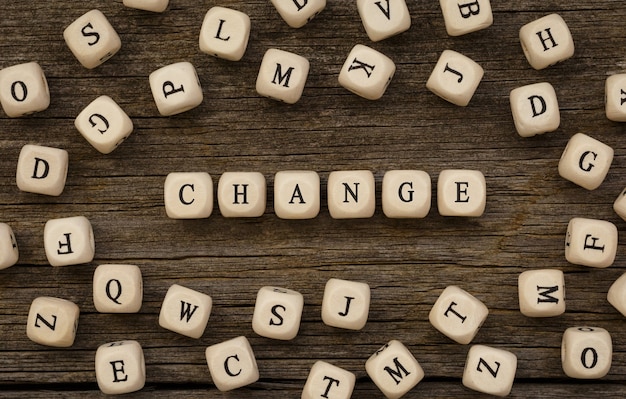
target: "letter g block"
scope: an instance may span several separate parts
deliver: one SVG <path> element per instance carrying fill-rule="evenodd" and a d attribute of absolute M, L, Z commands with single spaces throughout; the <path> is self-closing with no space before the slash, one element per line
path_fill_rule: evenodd
<path fill-rule="evenodd" d="M 614 150 L 609 146 L 591 137 L 581 133 L 577 133 L 571 137 L 562 154 L 558 166 L 558 171 L 560 176 L 588 190 L 593 190 L 599 187 L 602 183 L 607 175 L 612 163 L 614 155 Z"/>

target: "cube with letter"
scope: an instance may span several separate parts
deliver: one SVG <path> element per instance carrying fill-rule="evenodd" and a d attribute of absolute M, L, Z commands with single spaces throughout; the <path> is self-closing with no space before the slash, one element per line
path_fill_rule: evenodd
<path fill-rule="evenodd" d="M 560 115 L 557 97 L 553 86 L 547 82 L 542 82 L 519 87 L 510 91 L 510 103 L 515 127 L 519 135 L 523 137 L 528 137 L 556 130 L 560 124 Z"/>
<path fill-rule="evenodd" d="M 389 399 L 397 399 L 403 396 L 418 384 L 424 377 L 424 372 L 420 364 L 406 346 L 401 342 L 397 340 L 392 340 L 376 351 L 365 363 L 365 368 L 368 375 L 385 396 Z"/>
<path fill-rule="evenodd" d="M 38 297 L 32 301 L 29 311 L 26 330 L 28 338 L 34 342 L 44 345 L 56 347 L 69 347 L 73 345 L 75 339 L 80 311 L 78 306 L 74 303 L 68 300 L 52 297 Z"/>
<path fill-rule="evenodd" d="M 425 171 L 415 170 L 390 170 L 385 173 L 382 183 L 382 208 L 385 215 L 390 218 L 422 218 L 426 216 L 430 210 L 431 206 L 431 178 Z"/>
<path fill-rule="evenodd" d="M 200 338 L 203 334 L 206 328 L 210 315 L 212 307 L 212 298 L 208 295 L 203 293 L 177 284 L 173 284 L 169 288 L 163 301 L 159 315 L 159 325 L 164 328 L 173 331 L 191 338 Z"/>
<path fill-rule="evenodd" d="M 253 330 L 259 335 L 269 338 L 281 340 L 291 340 L 297 336 L 300 326 L 304 303 L 304 299 L 301 293 L 293 290 L 277 287 L 265 286 L 258 290 L 255 304 L 252 322 Z"/>
<path fill-rule="evenodd" d="M 146 371 L 143 350 L 138 341 L 131 340 L 106 343 L 98 347 L 95 357 L 95 369 L 98 386 L 103 393 L 109 395 L 129 393 L 137 391 L 144 387 L 146 378 Z"/>
<path fill-rule="evenodd" d="M 502 349 L 480 345 L 473 345 L 468 352 L 462 380 L 463 385 L 476 391 L 502 397 L 506 396 L 510 393 L 515 378 L 517 367 L 517 356 L 513 353 Z"/>
<path fill-rule="evenodd" d="M 208 218 L 211 214 L 213 210 L 213 182 L 211 176 L 205 172 L 174 172 L 167 175 L 164 185 L 164 199 L 165 209 L 168 217 L 174 219 L 193 219 Z"/>
<path fill-rule="evenodd" d="M 274 48 L 266 50 L 262 60 L 256 82 L 256 90 L 260 95 L 289 104 L 293 104 L 299 101 L 303 92 L 309 72 L 310 65 L 308 59 L 294 53 Z"/>
<path fill-rule="evenodd" d="M 351 50 L 339 73 L 338 81 L 341 86 L 361 97 L 371 100 L 378 100 L 383 96 L 395 73 L 396 69 L 395 63 L 387 56 L 367 46 L 357 44 Z"/>
<path fill-rule="evenodd" d="M 429 321 L 435 328 L 448 337 L 460 344 L 469 344 L 473 339 L 488 316 L 489 310 L 480 300 L 461 288 L 452 285 L 445 288 L 431 309 L 429 316 Z"/>
<path fill-rule="evenodd" d="M 67 151 L 62 149 L 44 146 L 27 144 L 22 147 L 18 160 L 16 175 L 16 184 L 21 191 L 53 196 L 57 196 L 61 195 L 65 187 L 69 164 L 69 155 Z"/>
<path fill-rule="evenodd" d="M 0 223 L 0 270 L 7 268 L 16 264 L 19 258 L 19 251 L 16 239 L 12 229 L 8 224 L 4 223 Z"/>
<path fill-rule="evenodd" d="M 521 273 L 518 279 L 518 288 L 519 304 L 521 313 L 529 317 L 548 317 L 562 315 L 565 311 L 565 298 L 564 275 L 561 270 L 553 269 L 538 269 L 536 270 L 529 270 Z"/>
<path fill-rule="evenodd" d="M 405 0 L 388 0 L 384 2 L 372 0 L 357 0 L 357 9 L 369 39 L 375 42 L 398 34 L 408 30 L 411 25 L 411 17 Z"/>
<path fill-rule="evenodd" d="M 137 313 L 141 309 L 143 298 L 143 283 L 141 271 L 139 267 L 134 265 L 120 264 L 102 264 L 95 269 L 93 277 L 93 298 L 94 306 L 98 312 L 105 313 Z"/>
<path fill-rule="evenodd" d="M 242 336 L 207 347 L 205 353 L 209 370 L 214 383 L 220 391 L 230 391 L 256 382 L 259 378 L 259 371 L 253 350 L 247 338 Z"/>
<path fill-rule="evenodd" d="M 571 218 L 567 228 L 565 244 L 565 257 L 570 263 L 592 267 L 600 268 L 604 268 L 613 264 L 616 256 L 618 244 L 618 231 L 616 226 L 612 223 L 608 221 L 595 219 L 583 218 Z"/>
<path fill-rule="evenodd" d="M 249 16 L 242 12 L 228 8 L 216 6 L 210 9 L 205 15 L 201 29 L 199 39 L 199 47 L 202 52 L 221 58 L 232 61 L 239 61 L 243 56 L 246 50 L 248 44 L 251 24 Z"/>
<path fill-rule="evenodd" d="M 454 216 L 477 217 L 481 216 L 484 212 L 486 205 L 486 199 L 487 193 L 485 176 L 479 171 L 475 170 L 453 169 L 448 169 L 440 172 L 437 184 L 437 204 L 440 215 L 445 216 Z"/>
<path fill-rule="evenodd" d="M 284 219 L 310 219 L 316 217 L 320 210 L 320 178 L 317 172 L 313 171 L 280 171 L 275 174 L 274 181 L 274 210 L 277 217 Z"/>
<path fill-rule="evenodd" d="M 81 134 L 95 149 L 104 154 L 108 154 L 118 147 L 121 143 L 129 137 L 133 130 L 133 124 L 131 119 L 124 111 L 111 97 L 103 95 L 97 98 L 88 105 L 75 119 L 75 126 Z"/>
<path fill-rule="evenodd" d="M 39 64 L 35 62 L 29 62 L 4 68 L 0 70 L 0 104 L 8 117 L 18 117 L 45 110 L 49 107 L 50 101 L 50 96 L 48 84 L 43 70 Z"/>
<path fill-rule="evenodd" d="M 572 378 L 583 379 L 596 379 L 604 377 L 610 370 L 612 362 L 613 351 L 611 334 L 606 330 L 599 327 L 581 326 L 566 329 L 562 337 L 561 354 L 562 367 L 566 375 Z"/>
<path fill-rule="evenodd" d="M 322 319 L 324 323 L 330 326 L 354 330 L 359 330 L 363 328 L 367 321 L 369 313 L 371 292 L 369 285 L 365 283 L 334 278 L 330 278 L 326 283 L 322 303 Z"/>
<path fill-rule="evenodd" d="M 354 373 L 326 362 L 322 361 L 317 361 L 311 369 L 302 392 L 301 399 L 316 399 L 320 398 L 345 399 L 350 399 L 356 382 L 356 377 Z"/>
<path fill-rule="evenodd" d="M 549 66 L 565 60 L 573 56 L 575 47 L 571 33 L 566 23 L 560 15 L 556 14 L 551 14 L 540 18 L 525 25 L 519 30 L 519 36 L 522 49 L 530 65 L 537 70 L 543 69 Z"/>
<path fill-rule="evenodd" d="M 484 29 L 492 25 L 493 21 L 493 16 L 491 6 L 489 0 L 440 0 L 440 5 L 444 19 L 446 30 L 449 36 L 458 36 Z"/>
<path fill-rule="evenodd" d="M 169 116 L 178 114 L 192 109 L 200 105 L 203 100 L 203 94 L 198 75 L 194 66 L 188 62 L 179 62 L 173 64 L 167 65 L 152 72 L 149 77 L 150 85 L 154 100 L 159 112 L 163 116 Z"/>
<path fill-rule="evenodd" d="M 592 137 L 582 133 L 577 133 L 570 138 L 561 156 L 558 166 L 558 172 L 560 176 L 588 190 L 593 190 L 599 187 L 606 177 L 612 163 L 614 155 L 614 150 L 609 146 Z"/>
<path fill-rule="evenodd" d="M 86 13 L 67 26 L 63 33 L 66 44 L 77 59 L 86 69 L 93 69 L 100 65 L 109 59 L 121 49 L 121 39 L 106 17 L 101 11 L 95 9 Z"/>
<path fill-rule="evenodd" d="M 61 218 L 47 221 L 44 228 L 44 244 L 46 256 L 51 266 L 60 266 L 73 265 L 91 262 L 95 254 L 95 240 L 92 227 L 90 222 L 85 216 L 77 216 L 73 217 Z"/>
<path fill-rule="evenodd" d="M 375 195 L 375 179 L 373 173 L 368 170 L 354 170 L 350 171 L 334 171 L 329 174 L 327 186 L 327 193 L 328 209 L 332 218 L 339 219 L 368 218 L 372 217 L 375 211 L 376 200 Z"/>
<path fill-rule="evenodd" d="M 259 172 L 225 172 L 220 177 L 217 191 L 218 203 L 219 209 L 223 217 L 259 217 L 263 215 L 265 211 L 267 200 L 267 187 L 264 175 Z"/>

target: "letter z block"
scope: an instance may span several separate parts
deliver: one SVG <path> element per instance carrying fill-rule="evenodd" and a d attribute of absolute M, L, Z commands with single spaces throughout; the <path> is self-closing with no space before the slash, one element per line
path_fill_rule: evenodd
<path fill-rule="evenodd" d="M 374 42 L 376 42 L 401 33 L 408 30 L 411 25 L 411 17 L 405 0 L 388 0 L 384 2 L 373 0 L 357 0 L 357 9 L 368 37 Z"/>
<path fill-rule="evenodd" d="M 251 22 L 248 15 L 239 11 L 223 7 L 216 6 L 211 8 L 205 15 L 200 33 L 199 42 L 199 46 L 201 51 L 216 57 L 232 61 L 239 61 L 243 56 L 246 50 L 249 39 Z"/>
<path fill-rule="evenodd" d="M 159 317 L 159 325 L 164 328 L 178 333 L 191 338 L 200 338 L 204 332 L 208 322 L 212 307 L 212 299 L 209 295 L 175 284 L 173 284 L 168 290 L 162 305 Z"/>
<path fill-rule="evenodd" d="M 515 88 L 510 93 L 510 105 L 516 130 L 521 137 L 529 137 L 556 130 L 560 124 L 560 113 L 556 93 L 553 86 L 548 81 Z"/>
<path fill-rule="evenodd" d="M 37 297 L 31 304 L 28 317 L 27 326 L 27 335 L 29 339 L 36 343 L 54 347 L 69 347 L 73 345 L 77 329 L 80 310 L 78 306 L 72 302 L 64 299 L 49 297 Z"/>
<path fill-rule="evenodd" d="M 433 306 L 429 314 L 429 322 L 439 331 L 451 339 L 461 344 L 468 344 L 471 342 L 486 319 L 489 312 L 487 307 L 478 299 L 464 290 L 456 286 L 448 286 L 443 291 Z"/>
<path fill-rule="evenodd" d="M 565 243 L 565 256 L 568 262 L 575 264 L 598 268 L 604 268 L 613 264 L 616 256 L 618 244 L 618 231 L 616 226 L 611 222 L 602 220 L 583 218 L 572 218 L 568 224 Z"/>
<path fill-rule="evenodd" d="M 344 399 L 350 399 L 353 392 L 356 380 L 355 374 L 351 372 L 323 361 L 317 361 L 311 369 L 302 392 L 301 399 L 317 399 L 321 398 Z"/>
<path fill-rule="evenodd" d="M 384 346 L 379 349 L 367 360 L 365 365 L 366 371 L 369 376 L 376 385 L 388 399 L 397 399 L 403 396 L 418 384 L 424 377 L 424 371 L 418 362 L 406 346 L 397 340 L 391 340 Z"/>
<path fill-rule="evenodd" d="M 135 392 L 142 389 L 145 385 L 146 375 L 145 362 L 142 347 L 137 341 L 130 340 L 104 344 L 98 347 L 95 357 L 95 369 L 97 382 L 100 389 L 104 394 L 111 395 Z"/>
<path fill-rule="evenodd" d="M 66 150 L 43 146 L 28 144 L 22 147 L 17 164 L 16 179 L 16 183 L 19 189 L 26 192 L 34 193 L 52 196 L 58 196 L 62 194 L 66 182 L 69 164 L 69 155 Z"/>
<path fill-rule="evenodd" d="M 309 61 L 305 58 L 294 53 L 289 52 L 277 49 L 268 49 L 263 57 L 256 82 L 256 91 L 263 96 L 290 104 L 294 104 L 301 98 L 309 72 Z"/>
<path fill-rule="evenodd" d="M 358 44 L 353 47 L 348 56 L 340 71 L 338 79 L 339 84 L 343 87 L 357 95 L 370 100 L 376 100 L 382 97 L 391 81 L 395 73 L 396 69 L 395 63 L 388 57 L 381 53 L 369 47 Z"/>
<path fill-rule="evenodd" d="M 63 266 L 87 263 L 93 260 L 95 253 L 95 241 L 93 231 L 91 224 L 87 218 L 83 216 L 54 219 L 47 221 L 44 227 L 44 244 L 46 256 L 51 266 Z"/>
<path fill-rule="evenodd" d="M 558 166 L 558 171 L 560 176 L 588 190 L 593 190 L 599 187 L 602 183 L 607 175 L 612 163 L 614 155 L 614 150 L 609 146 L 591 137 L 581 133 L 578 133 L 571 137 L 562 154 Z"/>
<path fill-rule="evenodd" d="M 0 104 L 8 117 L 18 117 L 45 110 L 49 107 L 50 101 L 49 89 L 44 72 L 38 63 L 33 62 L 8 67 L 0 70 Z"/>
<path fill-rule="evenodd" d="M 16 264 L 19 258 L 19 251 L 16 239 L 12 229 L 8 224 L 4 223 L 0 223 L 0 270 L 7 268 Z"/>
<path fill-rule="evenodd" d="M 154 100 L 159 112 L 163 116 L 169 116 L 178 114 L 192 109 L 200 105 L 203 100 L 203 93 L 195 67 L 190 62 L 180 62 L 165 66 L 151 73 L 149 77 L 150 85 Z"/>
<path fill-rule="evenodd" d="M 97 98 L 93 101 L 79 114 L 75 120 L 75 126 L 84 138 L 98 151 L 103 154 L 109 154 L 114 150 L 125 140 L 129 137 L 133 130 L 133 124 L 131 119 L 117 103 L 112 98 L 103 95 Z"/>
<path fill-rule="evenodd" d="M 104 264 L 99 266 L 94 270 L 93 281 L 93 300 L 96 310 L 101 313 L 137 313 L 141 309 L 143 298 L 143 282 L 140 268 L 134 265 L 118 264 Z"/>
<path fill-rule="evenodd" d="M 489 0 L 440 0 L 440 5 L 444 19 L 446 30 L 449 36 L 458 36 L 484 29 L 492 25 L 493 21 L 492 9 Z"/>
<path fill-rule="evenodd" d="M 310 21 L 324 9 L 326 5 L 326 0 L 270 0 L 284 21 L 292 28 L 299 28 L 305 25 Z"/>
<path fill-rule="evenodd" d="M 255 333 L 264 337 L 281 340 L 290 340 L 296 337 L 300 327 L 300 323 L 303 310 L 304 302 L 302 294 L 298 292 L 284 288 L 265 286 L 258 290 L 252 322 L 252 327 Z"/>
<path fill-rule="evenodd" d="M 539 70 L 567 59 L 573 56 L 575 47 L 571 33 L 567 25 L 561 16 L 557 14 L 550 14 L 524 25 L 519 32 L 520 42 L 524 53 L 530 65 L 535 69 Z"/>
<path fill-rule="evenodd" d="M 596 379 L 604 377 L 609 372 L 612 362 L 612 353 L 613 353 L 611 336 L 608 331 L 602 328 L 585 326 L 583 327 L 572 327 L 567 329 L 563 334 L 561 350 L 561 357 L 563 370 L 568 377 L 580 379 Z"/>
<path fill-rule="evenodd" d="M 467 106 L 474 94 L 484 74 L 483 68 L 470 58 L 457 52 L 450 50 L 444 50 L 441 55 L 425 86 L 432 92 L 438 96 L 449 102 L 459 106 Z"/>
<path fill-rule="evenodd" d="M 249 342 L 246 337 L 242 336 L 230 340 L 210 346 L 206 349 L 205 354 L 208 366 L 213 382 L 220 391 L 230 391 L 256 382 L 259 378 L 259 372 L 255 356 Z"/>
<path fill-rule="evenodd" d="M 77 59 L 86 69 L 93 69 L 100 65 L 109 59 L 121 49 L 121 39 L 106 17 L 101 11 L 95 9 L 86 13 L 77 19 L 64 30 L 63 34 L 66 44 Z"/>
<path fill-rule="evenodd" d="M 515 378 L 517 366 L 517 356 L 509 351 L 482 345 L 475 345 L 470 348 L 468 353 L 462 379 L 462 384 L 468 388 L 480 392 L 502 397 L 506 396 L 510 393 Z"/>

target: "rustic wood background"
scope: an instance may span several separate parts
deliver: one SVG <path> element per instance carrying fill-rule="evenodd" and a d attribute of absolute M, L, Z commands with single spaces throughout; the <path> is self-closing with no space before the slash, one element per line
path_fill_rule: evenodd
<path fill-rule="evenodd" d="M 435 330 L 428 322 L 428 312 L 445 285 L 458 284 L 486 303 L 491 313 L 473 342 L 508 349 L 519 357 L 518 371 L 511 397 L 623 397 L 626 391 L 626 320 L 606 300 L 607 289 L 625 270 L 625 246 L 620 244 L 615 265 L 603 270 L 571 265 L 564 259 L 564 236 L 569 219 L 577 216 L 611 220 L 625 236 L 626 224 L 612 211 L 612 203 L 626 184 L 625 125 L 607 120 L 604 113 L 604 82 L 608 75 L 626 71 L 626 6 L 618 0 L 493 1 L 494 25 L 485 30 L 457 38 L 447 36 L 438 1 L 407 2 L 413 19 L 410 31 L 375 44 L 366 36 L 353 1 L 329 1 L 325 11 L 302 29 L 289 28 L 268 0 L 228 1 L 172 0 L 167 12 L 157 14 L 129 9 L 120 1 L 0 1 L 0 68 L 31 61 L 39 61 L 47 76 L 52 98 L 48 111 L 13 120 L 0 113 L 0 220 L 13 226 L 20 248 L 20 264 L 0 272 L 0 388 L 4 397 L 100 397 L 94 373 L 94 352 L 102 342 L 136 338 L 145 349 L 147 386 L 134 396 L 261 398 L 298 398 L 311 365 L 324 359 L 358 374 L 354 398 L 382 398 L 364 371 L 364 361 L 389 339 L 403 340 L 423 366 L 427 377 L 405 397 L 482 397 L 460 385 L 468 346 L 456 344 Z M 489 196 L 485 215 L 474 219 L 440 217 L 435 201 L 427 218 L 415 220 L 386 219 L 378 202 L 374 218 L 363 220 L 331 220 L 323 192 L 322 211 L 316 219 L 303 221 L 280 220 L 272 211 L 273 174 L 279 170 L 302 169 L 319 171 L 324 188 L 330 170 L 369 169 L 376 175 L 378 201 L 383 172 L 401 167 L 427 170 L 435 184 L 439 171 L 449 168 L 480 169 L 486 176 Z M 207 171 L 216 181 L 224 171 L 260 171 L 268 180 L 268 206 L 262 218 L 224 219 L 216 208 L 210 219 L 192 221 L 167 219 L 162 194 L 165 176 L 172 171 Z M 605 327 L 613 336 L 614 354 L 611 372 L 602 380 L 582 382 L 567 378 L 561 369 L 560 346 L 563 330 L 576 324 Z M 306 299 L 299 337 L 286 343 L 255 336 L 251 322 L 256 291 L 265 284 L 300 290 Z M 99 314 L 93 308 L 91 278 L 98 263 L 139 264 L 144 276 L 145 292 L 142 310 L 137 315 Z M 66 188 L 59 198 L 19 192 L 15 183 L 15 170 L 20 147 L 28 143 L 56 146 L 70 151 L 70 168 Z M 93 7 L 102 10 L 123 39 L 122 51 L 94 71 L 83 68 L 67 49 L 61 33 L 68 24 Z M 312 67 L 302 99 L 294 106 L 259 97 L 254 84 L 263 53 L 272 46 L 308 57 Z M 247 12 L 253 23 L 248 51 L 239 63 L 216 59 L 198 51 L 198 35 L 205 12 L 216 4 Z M 514 87 L 546 80 L 555 85 L 561 109 L 561 127 L 555 132 L 532 138 L 521 138 L 515 132 L 507 96 Z M 541 71 L 532 70 L 522 52 L 517 33 L 523 24 L 556 11 L 569 23 L 577 53 L 566 62 Z M 133 119 L 136 131 L 110 155 L 99 154 L 74 130 L 73 119 L 91 100 L 104 93 L 114 98 Z M 596 191 L 587 191 L 559 177 L 556 166 L 569 137 L 582 131 L 614 147 L 616 157 L 605 183 Z M 157 68 L 178 61 L 190 61 L 197 68 L 206 98 L 200 107 L 175 117 L 159 117 L 150 92 L 147 76 Z M 64 297 L 80 305 L 81 313 L 76 343 L 69 349 L 48 348 L 29 341 L 25 332 L 29 304 L 41 295 Z M 56 268 L 48 266 L 43 249 L 43 226 L 48 219 L 78 215 L 91 219 L 96 237 L 96 258 L 91 264 Z M 231 393 L 219 393 L 212 383 L 204 357 L 205 347 L 243 334 L 249 338 L 258 359 L 261 381 Z M 337 85 L 338 73 L 351 47 L 358 43 L 369 45 L 394 59 L 398 72 L 380 101 L 365 100 Z M 320 306 L 325 282 L 332 277 L 365 281 L 373 288 L 369 323 L 359 332 L 331 328 L 321 323 Z M 424 87 L 441 51 L 452 48 L 471 57 L 485 69 L 485 76 L 469 106 L 463 109 L 441 100 Z M 215 305 L 206 331 L 200 340 L 183 337 L 158 326 L 158 312 L 167 288 L 174 282 L 212 295 Z M 518 311 L 517 277 L 521 271 L 549 267 L 563 269 L 566 278 L 567 312 L 551 319 L 529 319 Z"/>

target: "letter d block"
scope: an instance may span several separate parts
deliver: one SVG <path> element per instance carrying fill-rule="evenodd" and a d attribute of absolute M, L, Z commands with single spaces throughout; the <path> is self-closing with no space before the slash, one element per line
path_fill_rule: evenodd
<path fill-rule="evenodd" d="M 517 366 L 517 356 L 509 351 L 482 345 L 475 345 L 470 348 L 468 354 L 462 380 L 463 385 L 476 391 L 502 397 L 506 396 L 510 393 L 515 377 Z"/>
<path fill-rule="evenodd" d="M 486 183 L 484 175 L 480 171 L 468 170 L 445 170 L 440 172 L 437 185 L 437 202 L 440 215 L 445 216 L 474 217 L 478 217 L 483 214 L 486 206 Z"/>
<path fill-rule="evenodd" d="M 252 323 L 253 330 L 260 336 L 281 340 L 290 340 L 296 337 L 299 330 L 304 303 L 303 295 L 298 292 L 284 288 L 264 286 L 258 291 L 254 311 Z"/>
<path fill-rule="evenodd" d="M 84 138 L 98 151 L 103 154 L 109 154 L 114 150 L 125 140 L 129 137 L 133 130 L 133 124 L 131 119 L 113 99 L 107 96 L 100 96 L 93 101 L 79 114 L 75 120 L 75 126 Z"/>
<path fill-rule="evenodd" d="M 159 112 L 163 116 L 169 116 L 181 113 L 192 109 L 200 105 L 203 100 L 203 94 L 199 79 L 196 70 L 192 64 L 188 62 L 180 62 L 165 66 L 151 73 L 149 77 L 150 85 L 154 100 Z"/>
<path fill-rule="evenodd" d="M 510 93 L 510 104 L 513 118 L 516 129 L 519 135 L 523 137 L 529 137 L 556 130 L 560 124 L 560 115 L 556 93 L 552 85 L 547 82 L 543 82 L 524 86 L 513 89 Z"/>
<path fill-rule="evenodd" d="M 86 69 L 93 69 L 100 65 L 109 59 L 121 49 L 121 39 L 106 17 L 101 11 L 95 9 L 86 13 L 77 19 L 64 30 L 63 34 L 66 44 L 77 59 Z"/>
<path fill-rule="evenodd" d="M 214 383 L 220 391 L 230 391 L 256 382 L 259 378 L 259 372 L 255 356 L 249 342 L 246 337 L 242 336 L 217 344 L 208 347 L 205 352 L 208 367 Z"/>
<path fill-rule="evenodd" d="M 558 169 L 560 176 L 588 190 L 593 190 L 599 187 L 602 183 L 607 175 L 613 160 L 614 154 L 613 148 L 591 137 L 581 133 L 578 133 L 571 137 L 559 160 Z"/>
<path fill-rule="evenodd" d="M 309 61 L 305 58 L 296 54 L 277 49 L 268 49 L 264 55 L 256 81 L 256 90 L 260 95 L 290 104 L 296 103 L 300 98 L 303 92 L 309 72 Z"/>
<path fill-rule="evenodd" d="M 352 395 L 356 380 L 356 376 L 351 372 L 338 367 L 323 361 L 317 361 L 312 367 L 302 392 L 301 399 L 317 399 L 321 398 L 344 399 L 350 399 Z"/>
<path fill-rule="evenodd" d="M 475 336 L 487 317 L 489 312 L 487 307 L 479 300 L 467 292 L 456 286 L 448 286 L 440 295 L 429 314 L 429 321 L 435 328 L 448 337 L 460 344 L 469 344 Z"/>
<path fill-rule="evenodd" d="M 596 379 L 604 377 L 610 370 L 612 362 L 612 340 L 608 331 L 602 328 L 584 326 L 586 327 L 573 327 L 569 328 L 564 332 L 562 340 L 561 353 L 562 366 L 566 375 L 572 378 L 583 379 Z"/>
<path fill-rule="evenodd" d="M 49 89 L 45 75 L 39 64 L 34 62 L 11 66 L 0 70 L 0 103 L 5 112 L 8 117 L 18 117 L 37 112 L 47 109 L 50 103 L 50 98 Z"/>
<path fill-rule="evenodd" d="M 395 73 L 396 69 L 395 63 L 387 56 L 369 47 L 363 45 L 357 44 L 351 50 L 339 73 L 338 82 L 343 87 L 357 95 L 370 100 L 378 100 L 383 96 Z"/>
<path fill-rule="evenodd" d="M 69 157 L 68 152 L 62 149 L 55 148 L 36 145 L 25 145 L 22 148 L 19 156 L 16 175 L 16 183 L 19 189 L 23 191 L 28 192 L 52 196 L 59 196 L 63 192 L 66 181 L 69 163 Z"/>
<path fill-rule="evenodd" d="M 613 264 L 616 256 L 618 244 L 618 231 L 616 226 L 611 222 L 602 220 L 582 218 L 572 218 L 569 222 L 566 235 L 565 250 L 565 256 L 568 262 L 579 265 L 600 268 L 604 268 Z"/>
<path fill-rule="evenodd" d="M 483 68 L 470 58 L 457 52 L 450 50 L 444 50 L 441 55 L 425 86 L 432 92 L 438 96 L 449 102 L 459 106 L 467 106 L 474 94 L 484 74 Z"/>
<path fill-rule="evenodd" d="M 74 303 L 64 299 L 49 297 L 37 297 L 31 304 L 27 324 L 27 337 L 34 342 L 44 345 L 56 347 L 69 347 L 73 345 L 78 325 L 79 311 L 79 307 Z"/>
<path fill-rule="evenodd" d="M 16 264 L 19 258 L 19 251 L 16 239 L 12 229 L 8 224 L 4 223 L 0 223 L 0 270 L 7 268 Z"/>
<path fill-rule="evenodd" d="M 87 263 L 93 260 L 95 253 L 95 241 L 91 224 L 87 218 L 83 216 L 73 217 L 49 220 L 45 225 L 44 230 L 44 242 L 45 252 L 49 263 L 53 266 L 63 266 Z"/>
<path fill-rule="evenodd" d="M 95 369 L 97 382 L 100 389 L 103 393 L 111 395 L 128 393 L 138 391 L 144 387 L 146 378 L 145 362 L 142 347 L 137 341 L 131 340 L 103 344 L 97 349 L 95 357 Z"/>
<path fill-rule="evenodd" d="M 138 313 L 142 305 L 143 295 L 143 286 L 141 270 L 136 265 L 112 264 L 104 264 L 97 267 L 93 276 L 93 299 L 94 305 L 97 311 L 103 313 Z"/>
<path fill-rule="evenodd" d="M 168 290 L 162 305 L 159 317 L 159 325 L 164 328 L 192 338 L 200 338 L 204 332 L 208 322 L 212 307 L 212 299 L 209 295 L 175 284 L 173 284 Z"/>
<path fill-rule="evenodd" d="M 366 371 L 369 376 L 376 385 L 388 399 L 397 399 L 403 396 L 418 384 L 424 377 L 424 371 L 410 351 L 400 341 L 392 340 L 377 351 L 367 360 L 365 365 Z"/>

